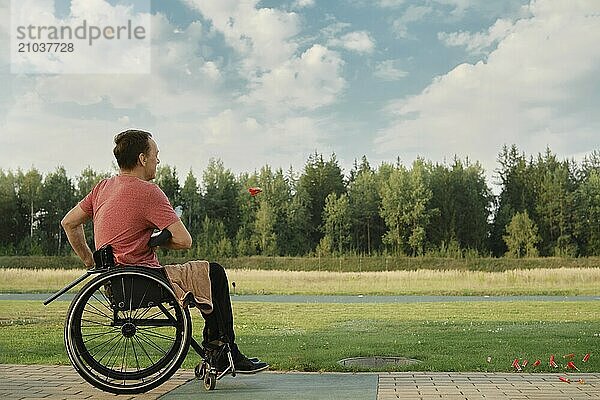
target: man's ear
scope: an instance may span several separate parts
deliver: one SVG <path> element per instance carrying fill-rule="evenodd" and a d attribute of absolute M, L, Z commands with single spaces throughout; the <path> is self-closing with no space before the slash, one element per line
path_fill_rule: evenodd
<path fill-rule="evenodd" d="M 141 166 L 145 166 L 146 164 L 146 157 L 144 153 L 140 153 L 138 156 L 138 161 Z"/>

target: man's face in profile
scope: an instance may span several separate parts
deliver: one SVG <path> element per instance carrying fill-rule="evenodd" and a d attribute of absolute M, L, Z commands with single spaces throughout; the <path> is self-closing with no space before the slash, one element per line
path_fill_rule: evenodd
<path fill-rule="evenodd" d="M 144 167 L 145 169 L 146 180 L 150 181 L 156 177 L 156 172 L 157 166 L 160 162 L 158 155 L 159 151 L 158 147 L 156 143 L 153 139 L 149 138 L 149 142 L 150 148 L 146 156 L 146 163 Z"/>

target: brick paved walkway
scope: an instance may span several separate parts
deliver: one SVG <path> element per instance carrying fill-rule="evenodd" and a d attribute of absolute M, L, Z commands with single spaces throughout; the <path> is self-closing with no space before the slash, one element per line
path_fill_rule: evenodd
<path fill-rule="evenodd" d="M 193 370 L 180 370 L 166 383 L 153 390 L 142 395 L 115 395 L 98 390 L 82 379 L 77 373 L 72 366 L 34 365 L 0 365 L 0 399 L 49 399 L 53 400 L 64 399 L 130 399 L 153 400 L 194 378 Z"/>
<path fill-rule="evenodd" d="M 545 400 L 554 399 L 600 399 L 600 374 L 569 374 L 572 384 L 561 382 L 558 378 L 567 374 L 470 373 L 423 373 L 384 373 L 378 375 L 377 386 L 372 398 L 379 400 L 406 399 L 422 400 L 443 399 L 499 399 L 506 400 L 535 399 Z M 168 393 L 194 379 L 192 370 L 180 370 L 169 381 L 158 388 L 145 394 L 133 396 L 125 395 L 117 396 L 97 390 L 82 379 L 71 366 L 31 365 L 0 365 L 0 399 L 28 399 L 132 399 L 151 400 L 163 396 L 163 399 L 175 398 L 174 393 Z M 309 374 L 298 374 L 305 377 L 306 383 L 299 384 L 298 392 L 302 394 L 302 388 L 309 387 L 314 377 Z M 245 391 L 239 390 L 239 399 L 248 399 L 265 400 Z M 190 382 L 198 387 L 198 397 L 203 398 L 208 396 L 197 382 Z M 281 374 L 269 373 L 269 379 L 277 383 L 277 376 L 285 377 L 290 374 Z M 226 386 L 227 382 L 219 382 L 217 389 L 221 385 Z M 585 384 L 576 383 L 579 379 L 583 379 Z M 348 379 L 349 374 L 343 374 Z M 234 379 L 246 379 L 242 377 Z"/>
<path fill-rule="evenodd" d="M 406 399 L 488 399 L 516 400 L 525 399 L 555 400 L 572 399 L 600 399 L 600 374 L 568 374 L 492 373 L 481 373 L 470 372 L 466 373 L 392 373 L 379 375 L 377 400 Z M 572 383 L 561 382 L 558 376 L 569 377 Z M 583 379 L 585 384 L 576 383 L 579 379 Z"/>

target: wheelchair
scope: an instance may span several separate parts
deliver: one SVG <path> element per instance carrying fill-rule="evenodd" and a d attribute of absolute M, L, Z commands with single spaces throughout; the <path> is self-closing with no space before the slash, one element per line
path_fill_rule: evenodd
<path fill-rule="evenodd" d="M 164 274 L 145 267 L 125 267 L 115 266 L 112 251 L 109 246 L 94 252 L 95 267 L 44 301 L 45 306 L 89 277 L 95 275 L 76 295 L 70 304 L 64 328 L 64 343 L 70 361 L 80 376 L 98 389 L 115 394 L 136 394 L 145 392 L 157 387 L 169 379 L 182 364 L 191 346 L 200 356 L 202 360 L 195 368 L 195 377 L 202 381 L 205 390 L 214 390 L 217 381 L 228 374 L 235 376 L 234 364 L 228 342 L 220 342 L 214 346 L 201 346 L 192 336 L 192 323 L 188 306 L 194 306 L 192 298 L 181 306 Z"/>

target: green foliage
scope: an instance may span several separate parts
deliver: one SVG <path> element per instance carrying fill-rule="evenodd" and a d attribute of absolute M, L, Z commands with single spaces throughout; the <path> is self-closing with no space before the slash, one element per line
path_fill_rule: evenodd
<path fill-rule="evenodd" d="M 444 165 L 428 165 L 430 172 L 430 185 L 432 192 L 430 207 L 432 211 L 430 226 L 428 230 L 428 242 L 430 247 L 448 249 L 449 244 L 458 246 L 459 249 L 472 249 L 478 252 L 485 252 L 488 247 L 489 220 L 493 198 L 490 190 L 485 181 L 484 169 L 478 163 L 470 164 L 469 160 L 463 161 L 455 159 L 451 167 Z"/>
<path fill-rule="evenodd" d="M 423 255 L 425 247 L 425 232 L 432 214 L 428 207 L 432 194 L 428 186 L 425 167 L 422 160 L 416 160 L 411 170 L 399 166 L 393 169 L 387 181 L 383 183 L 380 194 L 382 199 L 381 214 L 388 229 L 382 241 L 392 247 L 392 253 L 398 254 Z"/>
<path fill-rule="evenodd" d="M 321 227 L 323 222 L 322 217 L 326 199 L 331 192 L 340 195 L 346 191 L 342 171 L 334 154 L 332 154 L 329 160 L 325 161 L 320 153 L 310 155 L 305 166 L 304 171 L 300 178 L 297 189 L 303 205 L 307 207 L 307 211 L 310 221 L 308 227 L 309 245 L 313 250 L 322 237 Z"/>
<path fill-rule="evenodd" d="M 158 166 L 156 173 L 155 183 L 161 188 L 168 198 L 171 204 L 174 206 L 180 205 L 181 201 L 180 199 L 181 189 L 178 178 L 176 168 L 168 165 Z"/>
<path fill-rule="evenodd" d="M 352 225 L 352 247 L 360 253 L 372 254 L 373 251 L 381 246 L 381 238 L 385 230 L 385 224 L 379 213 L 381 202 L 376 175 L 369 165 L 364 156 L 361 165 L 357 168 L 357 172 L 351 171 L 351 179 L 348 188 L 348 194 L 350 213 Z"/>
<path fill-rule="evenodd" d="M 504 238 L 508 248 L 507 256 L 519 258 L 524 257 L 534 257 L 538 256 L 538 251 L 536 247 L 540 240 L 537 227 L 529 217 L 527 211 L 523 212 L 524 213 L 519 212 L 515 214 L 506 229 L 507 233 Z"/>
<path fill-rule="evenodd" d="M 46 175 L 41 192 L 41 200 L 44 208 L 40 211 L 40 216 L 39 220 L 41 237 L 41 244 L 46 254 L 57 255 L 61 255 L 66 254 L 69 248 L 65 233 L 59 223 L 69 210 L 77 204 L 74 186 L 71 179 L 66 174 L 66 170 L 61 166 L 56 169 L 53 173 Z"/>
<path fill-rule="evenodd" d="M 187 176 L 183 187 L 180 192 L 180 202 L 183 209 L 182 220 L 189 231 L 193 235 L 197 234 L 200 231 L 201 217 L 204 214 L 203 209 L 203 204 L 197 180 L 190 169 Z"/>
<path fill-rule="evenodd" d="M 233 244 L 227 235 L 224 223 L 219 220 L 213 220 L 206 215 L 201 225 L 201 233 L 196 237 L 195 244 L 195 255 L 196 255 L 204 259 L 213 259 L 226 257 L 230 257 L 234 255 L 234 249 Z"/>
<path fill-rule="evenodd" d="M 335 193 L 331 193 L 327 196 L 323 214 L 323 226 L 322 228 L 324 235 L 319 244 L 319 250 L 325 254 L 342 255 L 348 250 L 351 242 L 351 237 L 350 233 L 351 227 L 351 219 L 348 198 L 345 193 L 338 197 Z"/>
<path fill-rule="evenodd" d="M 591 255 L 600 255 L 600 169 L 598 170 L 592 170 L 587 173 L 585 181 L 583 181 L 574 194 L 575 234 L 582 248 L 584 254 Z"/>
<path fill-rule="evenodd" d="M 10 172 L 7 174 L 0 170 L 0 210 L 2 211 L 0 214 L 0 252 L 4 254 L 10 255 L 14 253 L 14 247 L 18 234 L 19 226 L 22 221 L 20 221 L 19 204 L 17 198 L 15 183 L 15 176 Z"/>
<path fill-rule="evenodd" d="M 255 230 L 258 243 L 258 247 L 260 254 L 268 256 L 277 255 L 277 238 L 274 231 L 276 220 L 275 221 L 276 216 L 272 207 L 267 201 L 261 201 L 259 209 L 256 215 Z"/>
<path fill-rule="evenodd" d="M 502 256 L 509 251 L 506 241 L 507 229 L 516 213 L 526 213 L 536 227 L 539 239 L 535 246 L 541 256 L 573 257 L 600 255 L 600 151 L 592 151 L 579 165 L 569 160 L 561 160 L 548 149 L 534 157 L 525 156 L 515 145 L 503 147 L 499 155 L 496 173 L 499 195 L 493 196 L 480 163 L 455 158 L 450 164 L 438 164 L 418 159 L 409 167 L 396 163 L 383 163 L 374 169 L 364 155 L 345 176 L 334 154 L 327 160 L 317 152 L 309 156 L 302 171 L 274 169 L 267 165 L 256 171 L 235 176 L 219 159 L 211 159 L 199 179 L 189 170 L 182 187 L 175 168 L 165 165 L 158 167 L 156 182 L 165 192 L 173 205 L 183 207 L 182 219 L 195 241 L 194 247 L 184 253 L 161 250 L 163 256 L 184 254 L 188 257 L 208 258 L 214 255 L 242 256 L 263 255 L 277 256 L 405 254 L 411 256 L 430 255 L 455 258 L 476 257 L 484 255 Z M 59 221 L 100 180 L 110 175 L 87 167 L 73 179 L 67 177 L 63 167 L 43 176 L 34 167 L 28 171 L 0 171 L 0 254 L 14 255 L 29 254 L 50 255 L 71 254 Z M 92 223 L 85 227 L 86 239 L 93 245 Z M 246 189 L 257 186 L 263 192 L 252 198 Z"/>
<path fill-rule="evenodd" d="M 222 222 L 224 228 L 229 239 L 234 238 L 239 228 L 240 222 L 240 207 L 238 195 L 241 189 L 232 172 L 225 168 L 221 160 L 210 159 L 208 165 L 203 174 L 203 187 L 205 192 L 203 197 L 204 209 L 205 214 L 209 219 Z"/>

